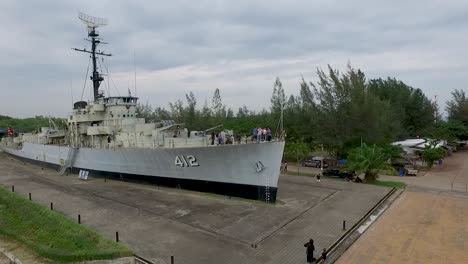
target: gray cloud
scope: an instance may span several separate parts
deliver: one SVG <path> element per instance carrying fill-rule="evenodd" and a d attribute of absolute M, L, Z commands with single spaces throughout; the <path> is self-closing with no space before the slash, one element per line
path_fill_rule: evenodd
<path fill-rule="evenodd" d="M 8 98 L 0 103 L 0 113 L 15 116 L 29 116 L 37 114 L 66 115 L 71 105 L 70 87 L 72 82 L 74 99 L 81 96 L 88 59 L 85 55 L 70 51 L 72 47 L 85 48 L 86 29 L 77 18 L 78 11 L 108 18 L 110 24 L 100 29 L 102 37 L 110 43 L 100 48 L 115 54 L 108 62 L 113 80 L 121 93 L 133 87 L 133 68 L 134 52 L 137 64 L 138 92 L 144 102 L 165 106 L 171 101 L 184 98 L 184 93 L 194 91 L 202 105 L 204 100 L 210 101 L 214 88 L 220 88 L 224 102 L 235 109 L 244 104 L 255 110 L 268 108 L 274 77 L 279 76 L 283 81 L 287 93 L 297 93 L 300 74 L 304 75 L 307 80 L 314 81 L 316 68 L 328 65 L 344 70 L 349 59 L 354 67 L 362 68 L 369 78 L 393 76 L 413 86 L 421 88 L 430 96 L 439 95 L 441 106 L 449 98 L 450 90 L 463 88 L 464 74 L 468 69 L 466 46 L 468 39 L 468 1 L 343 1 L 329 0 L 307 1 L 157 1 L 70 1 L 46 0 L 41 1 L 4 1 L 0 13 L 0 34 L 4 37 L 0 43 L 0 83 L 3 97 Z M 111 93 L 117 92 L 111 81 Z"/>

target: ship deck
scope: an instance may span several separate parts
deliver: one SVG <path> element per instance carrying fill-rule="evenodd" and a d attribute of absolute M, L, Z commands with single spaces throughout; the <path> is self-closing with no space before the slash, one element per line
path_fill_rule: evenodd
<path fill-rule="evenodd" d="M 283 175 L 280 177 L 277 203 L 273 205 L 262 202 L 189 191 L 166 188 L 145 184 L 98 178 L 91 178 L 86 181 L 79 180 L 77 175 L 59 176 L 56 171 L 21 162 L 0 152 L 0 184 L 7 188 L 14 184 L 16 192 L 26 197 L 31 193 L 34 201 L 47 206 L 53 201 L 55 209 L 74 219 L 80 214 L 82 223 L 94 229 L 111 239 L 119 232 L 120 241 L 128 245 L 139 255 L 159 263 L 169 263 L 170 256 L 175 256 L 175 264 L 190 263 L 305 263 L 305 251 L 303 244 L 310 238 L 315 239 L 316 255 L 323 248 L 327 248 L 343 234 L 342 223 L 345 219 L 348 226 L 352 226 L 382 198 L 389 192 L 388 188 L 344 182 L 325 178 L 319 183 L 309 177 Z"/>

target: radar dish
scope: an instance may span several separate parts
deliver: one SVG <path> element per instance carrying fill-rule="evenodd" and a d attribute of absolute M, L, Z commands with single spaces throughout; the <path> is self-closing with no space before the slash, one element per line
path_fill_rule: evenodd
<path fill-rule="evenodd" d="M 96 17 L 85 14 L 81 12 L 79 12 L 78 17 L 83 23 L 87 25 L 88 29 L 95 29 L 99 27 L 99 26 L 103 26 L 107 25 L 107 19 L 103 18 Z"/>

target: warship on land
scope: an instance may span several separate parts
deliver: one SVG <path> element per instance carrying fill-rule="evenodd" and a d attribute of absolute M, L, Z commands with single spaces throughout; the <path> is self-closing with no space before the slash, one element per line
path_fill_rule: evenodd
<path fill-rule="evenodd" d="M 213 136 L 207 131 L 189 131 L 183 124 L 167 121 L 148 123 L 137 115 L 137 96 L 105 96 L 103 91 L 99 90 L 100 85 L 104 78 L 98 71 L 97 61 L 100 56 L 111 56 L 96 49 L 101 42 L 97 28 L 106 24 L 106 20 L 79 13 L 79 17 L 87 26 L 91 50 L 79 49 L 74 50 L 90 54 L 93 70 L 90 78 L 93 84 L 94 100 L 90 102 L 80 101 L 74 103 L 72 113 L 67 117 L 65 129 L 60 129 L 55 126 L 44 127 L 36 133 L 25 133 L 12 137 L 3 138 L 0 147 L 4 152 L 22 160 L 56 168 L 62 175 L 69 172 L 79 172 L 91 175 L 112 176 L 123 178 L 139 178 L 167 186 L 260 200 L 273 203 L 276 201 L 277 187 L 285 141 L 280 137 L 269 141 L 231 140 L 223 144 L 213 144 Z"/>

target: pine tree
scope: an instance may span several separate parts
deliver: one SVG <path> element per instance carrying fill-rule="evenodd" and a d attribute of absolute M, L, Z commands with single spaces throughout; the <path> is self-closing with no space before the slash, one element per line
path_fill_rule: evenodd
<path fill-rule="evenodd" d="M 457 89 L 451 92 L 452 98 L 449 102 L 447 102 L 446 110 L 448 115 L 448 119 L 452 121 L 457 121 L 462 122 L 466 124 L 468 124 L 468 99 L 467 99 L 464 91 L 460 89 L 461 90 Z"/>
<path fill-rule="evenodd" d="M 280 77 L 277 77 L 274 84 L 273 91 L 271 99 L 271 111 L 274 116 L 278 116 L 279 118 L 279 115 L 284 108 L 286 104 L 286 98 L 282 84 L 279 78 Z"/>

